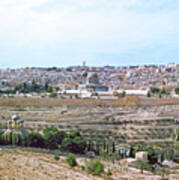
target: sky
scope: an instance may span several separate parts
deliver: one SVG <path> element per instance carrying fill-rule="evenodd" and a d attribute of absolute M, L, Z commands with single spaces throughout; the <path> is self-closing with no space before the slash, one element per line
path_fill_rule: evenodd
<path fill-rule="evenodd" d="M 53 67 L 51 66 L 64 67 L 74 65 L 82 65 L 82 61 L 86 61 L 87 65 L 92 66 L 115 65 L 115 66 L 126 65 L 155 64 L 165 64 L 173 62 L 179 65 L 179 0 L 0 0 L 0 68 L 40 67 Z"/>

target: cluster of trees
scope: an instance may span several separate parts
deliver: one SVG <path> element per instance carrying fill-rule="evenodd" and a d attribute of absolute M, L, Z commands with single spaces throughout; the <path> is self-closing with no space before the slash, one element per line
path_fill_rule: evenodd
<path fill-rule="evenodd" d="M 162 89 L 155 87 L 151 87 L 150 90 L 153 94 L 168 94 L 168 93 L 164 88 Z"/>
<path fill-rule="evenodd" d="M 163 95 L 169 95 L 169 91 L 168 93 L 164 88 L 161 89 L 157 87 L 150 87 L 150 92 L 153 94 L 155 94 L 159 96 L 160 99 L 162 96 Z M 149 97 L 149 96 L 148 95 L 148 97 Z"/>
<path fill-rule="evenodd" d="M 150 91 L 152 94 L 156 94 L 160 95 L 167 94 L 168 96 L 169 92 L 165 89 L 164 88 L 162 89 L 161 89 L 157 87 L 150 87 Z M 175 93 L 178 94 L 179 94 L 179 87 L 175 88 Z"/>
<path fill-rule="evenodd" d="M 15 86 L 14 91 L 17 92 L 17 91 L 21 93 L 25 93 L 36 92 L 38 93 L 43 92 L 52 92 L 53 90 L 53 88 L 52 87 L 47 84 L 49 83 L 45 83 L 45 85 L 40 85 L 36 83 L 35 82 L 34 80 L 31 84 L 27 84 L 25 83 Z"/>
<path fill-rule="evenodd" d="M 175 93 L 179 95 L 179 87 L 175 89 Z"/>
<path fill-rule="evenodd" d="M 31 84 L 23 83 L 16 86 L 12 89 L 4 90 L 0 90 L 0 93 L 9 94 L 15 94 L 16 92 L 23 93 L 29 93 L 34 92 L 38 93 L 47 92 L 53 92 L 53 88 L 52 87 L 47 84 L 49 83 L 45 83 L 45 85 L 41 85 L 37 84 L 34 80 Z"/>
<path fill-rule="evenodd" d="M 11 133 L 5 136 L 1 133 L 0 134 L 0 144 L 5 145 L 17 145 L 21 146 L 30 147 L 45 148 L 53 150 L 54 149 L 60 149 L 61 151 L 65 151 L 74 153 L 81 154 L 85 152 L 86 146 L 86 142 L 84 138 L 82 137 L 78 131 L 72 131 L 68 133 L 61 131 L 56 128 L 45 128 L 42 134 L 35 132 L 28 133 L 23 136 L 21 136 L 17 134 L 11 134 Z"/>
<path fill-rule="evenodd" d="M 153 94 L 158 94 L 160 92 L 160 88 L 155 87 L 151 87 L 150 90 Z"/>
<path fill-rule="evenodd" d="M 154 145 L 143 145 L 141 144 L 134 147 L 133 146 L 133 150 L 132 152 L 133 156 L 135 156 L 136 152 L 140 151 L 144 151 L 147 152 L 148 156 L 148 161 L 150 164 L 154 164 L 160 162 L 161 162 L 166 159 L 171 160 L 173 160 L 174 156 L 174 148 L 172 146 L 162 147 L 161 144 L 157 144 L 157 143 Z"/>

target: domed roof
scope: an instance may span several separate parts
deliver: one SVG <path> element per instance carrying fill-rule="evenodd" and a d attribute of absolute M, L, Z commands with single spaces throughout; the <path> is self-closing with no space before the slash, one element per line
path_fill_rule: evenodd
<path fill-rule="evenodd" d="M 12 120 L 18 120 L 20 118 L 18 114 L 12 116 Z"/>

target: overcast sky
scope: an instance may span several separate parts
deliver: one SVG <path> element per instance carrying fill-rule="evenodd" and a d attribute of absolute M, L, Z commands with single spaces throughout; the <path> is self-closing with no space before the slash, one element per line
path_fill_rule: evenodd
<path fill-rule="evenodd" d="M 60 66 L 79 65 L 85 60 L 88 65 L 107 65 L 150 64 L 165 64 L 171 62 L 179 63 L 179 0 L 0 0 L 0 68 L 12 67 L 41 66 Z"/>

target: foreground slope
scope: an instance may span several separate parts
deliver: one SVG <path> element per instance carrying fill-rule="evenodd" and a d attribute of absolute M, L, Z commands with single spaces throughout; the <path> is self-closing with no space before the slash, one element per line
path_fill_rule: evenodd
<path fill-rule="evenodd" d="M 105 171 L 110 168 L 113 175 L 109 178 L 105 178 L 104 175 L 101 177 L 96 177 L 89 174 L 85 171 L 80 169 L 79 167 L 71 168 L 68 165 L 65 160 L 65 157 L 60 157 L 59 161 L 54 160 L 53 155 L 44 153 L 39 153 L 17 148 L 11 149 L 3 148 L 0 152 L 0 159 L 1 157 L 0 166 L 0 180 L 29 180 L 27 179 L 36 180 L 92 180 L 103 180 L 101 179 L 115 180 L 119 179 L 124 180 L 158 180 L 161 178 L 148 172 L 143 173 L 145 174 L 140 174 L 139 170 L 128 168 L 128 170 L 122 170 L 118 164 L 113 165 L 112 163 L 106 162 L 105 165 L 106 168 Z M 78 164 L 84 164 L 87 159 L 81 158 L 77 158 Z"/>

